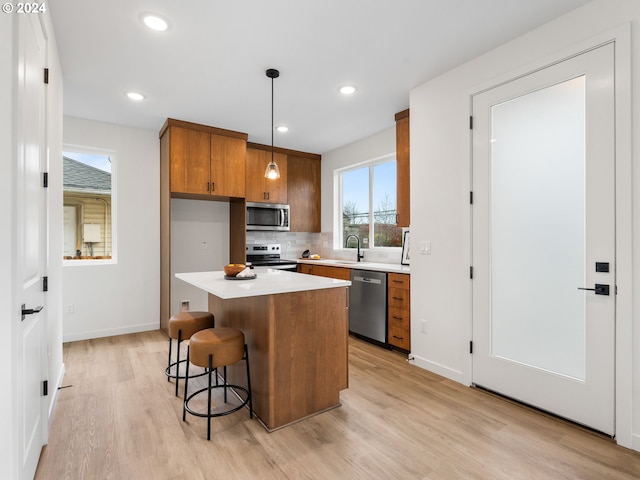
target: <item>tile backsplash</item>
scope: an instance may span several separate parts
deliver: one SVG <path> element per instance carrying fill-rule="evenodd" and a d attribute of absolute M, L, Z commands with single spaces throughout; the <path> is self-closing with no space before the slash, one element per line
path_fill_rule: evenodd
<path fill-rule="evenodd" d="M 296 259 L 300 257 L 303 251 L 308 249 L 311 254 L 318 254 L 324 258 L 347 260 L 356 260 L 356 254 L 355 249 L 343 250 L 333 250 L 333 232 L 315 233 L 273 232 L 249 231 L 246 235 L 246 244 L 267 243 L 280 243 L 282 248 L 281 257 L 285 259 Z M 401 260 L 401 250 L 375 250 L 363 249 L 365 262 L 400 264 Z"/>

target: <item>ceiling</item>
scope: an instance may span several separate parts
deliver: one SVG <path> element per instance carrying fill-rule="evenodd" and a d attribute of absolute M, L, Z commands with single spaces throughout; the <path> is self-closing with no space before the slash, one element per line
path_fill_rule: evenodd
<path fill-rule="evenodd" d="M 264 75 L 267 68 L 278 68 L 281 76 L 274 80 L 274 123 L 289 126 L 287 134 L 274 133 L 275 146 L 322 154 L 395 125 L 394 114 L 409 107 L 409 90 L 444 72 L 586 3 L 590 0 L 136 0 L 111 0 L 104 2 L 81 0 L 56 0 L 49 3 L 64 76 L 64 111 L 67 115 L 159 131 L 167 117 L 248 133 L 249 141 L 271 145 L 271 80 Z M 150 31 L 140 20 L 144 13 L 158 14 L 167 20 L 170 28 L 163 32 Z M 359 90 L 347 98 L 337 91 L 344 84 L 355 84 Z M 135 90 L 146 96 L 142 102 L 132 102 L 124 94 Z"/>

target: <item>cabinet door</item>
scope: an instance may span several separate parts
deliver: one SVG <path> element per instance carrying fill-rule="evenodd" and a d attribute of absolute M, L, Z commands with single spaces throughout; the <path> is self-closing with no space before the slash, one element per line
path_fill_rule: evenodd
<path fill-rule="evenodd" d="M 170 136 L 170 188 L 172 193 L 209 194 L 210 178 L 210 134 L 204 132 L 177 127 L 171 127 Z"/>
<path fill-rule="evenodd" d="M 289 155 L 287 161 L 287 195 L 290 206 L 290 231 L 295 232 L 320 232 L 321 227 L 320 210 L 321 191 L 320 172 L 320 160 L 293 156 Z"/>
<path fill-rule="evenodd" d="M 410 224 L 410 122 L 409 111 L 407 110 L 396 114 L 396 161 L 397 175 L 396 179 L 397 185 L 397 226 L 408 227 Z"/>
<path fill-rule="evenodd" d="M 267 165 L 271 159 L 271 152 L 266 150 L 250 148 L 247 148 L 246 159 L 246 200 L 255 202 L 276 203 L 287 204 L 287 156 L 279 153 L 274 153 L 274 159 L 278 166 L 280 171 L 280 178 L 275 180 L 265 179 L 264 174 Z"/>
<path fill-rule="evenodd" d="M 313 273 L 312 272 L 312 265 L 302 263 L 297 265 L 297 269 L 298 273 L 309 274 Z"/>
<path fill-rule="evenodd" d="M 311 270 L 311 274 L 314 275 L 344 280 L 350 280 L 351 271 L 349 268 L 337 267 L 333 267 L 321 265 L 313 265 Z"/>
<path fill-rule="evenodd" d="M 211 195 L 228 197 L 243 198 L 245 195 L 245 172 L 246 140 L 215 134 L 211 134 L 210 139 Z"/>

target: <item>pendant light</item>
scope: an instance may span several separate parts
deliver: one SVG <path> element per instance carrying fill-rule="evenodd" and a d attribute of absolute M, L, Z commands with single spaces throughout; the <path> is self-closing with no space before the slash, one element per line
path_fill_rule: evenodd
<path fill-rule="evenodd" d="M 271 78 L 272 87 L 271 98 L 271 160 L 267 166 L 265 172 L 265 178 L 270 179 L 276 179 L 280 178 L 279 168 L 274 159 L 274 98 L 273 79 L 279 77 L 279 71 L 275 69 L 269 69 L 265 71 L 267 77 Z"/>

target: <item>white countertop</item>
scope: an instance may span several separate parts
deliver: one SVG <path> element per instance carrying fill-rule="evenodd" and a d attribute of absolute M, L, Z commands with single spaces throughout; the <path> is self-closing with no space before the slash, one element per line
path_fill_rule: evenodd
<path fill-rule="evenodd" d="M 323 259 L 314 260 L 312 259 L 297 259 L 298 263 L 313 264 L 328 266 L 333 266 L 337 267 L 367 270 L 379 271 L 391 273 L 399 273 L 410 274 L 410 267 L 407 265 L 403 265 L 387 263 L 365 262 L 360 262 L 345 260 Z"/>
<path fill-rule="evenodd" d="M 276 294 L 350 286 L 352 282 L 348 281 L 279 270 L 256 268 L 257 275 L 256 279 L 242 280 L 225 280 L 223 271 L 176 273 L 176 278 L 180 279 L 222 299 L 227 299 Z"/>

